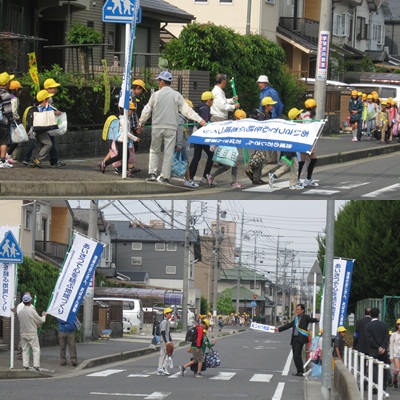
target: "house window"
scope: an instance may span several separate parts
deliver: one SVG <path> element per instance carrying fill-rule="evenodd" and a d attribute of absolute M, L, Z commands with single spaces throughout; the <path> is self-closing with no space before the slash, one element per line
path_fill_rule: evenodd
<path fill-rule="evenodd" d="M 233 0 L 219 0 L 219 3 L 222 4 L 232 4 L 233 2 Z"/>
<path fill-rule="evenodd" d="M 168 243 L 167 246 L 167 251 L 177 251 L 177 245 L 175 244 Z"/>
<path fill-rule="evenodd" d="M 357 17 L 356 28 L 356 39 L 359 40 L 365 40 L 367 37 L 367 30 L 366 19 L 362 17 Z"/>
<path fill-rule="evenodd" d="M 133 242 L 132 245 L 132 250 L 134 250 L 138 251 L 142 250 L 142 243 L 140 242 Z"/>
<path fill-rule="evenodd" d="M 260 282 L 258 281 L 256 281 L 256 285 L 254 285 L 254 281 L 251 281 L 250 284 L 250 289 L 260 289 Z"/>
<path fill-rule="evenodd" d="M 372 27 L 372 40 L 376 42 L 378 44 L 383 44 L 383 26 L 381 25 L 375 25 L 375 23 Z"/>
<path fill-rule="evenodd" d="M 25 229 L 30 230 L 32 229 L 33 219 L 33 211 L 29 209 L 26 209 L 25 212 Z"/>
<path fill-rule="evenodd" d="M 176 273 L 176 266 L 166 266 L 166 274 L 169 275 L 175 275 Z"/>
<path fill-rule="evenodd" d="M 165 243 L 155 243 L 155 251 L 165 251 Z"/>
<path fill-rule="evenodd" d="M 334 14 L 333 29 L 333 35 L 340 37 L 343 37 L 350 36 L 351 15 L 347 13 L 343 13 L 341 14 Z"/>
<path fill-rule="evenodd" d="M 131 265 L 142 265 L 142 257 L 132 257 L 131 260 Z"/>
<path fill-rule="evenodd" d="M 195 3 L 208 3 L 208 0 L 194 0 Z"/>

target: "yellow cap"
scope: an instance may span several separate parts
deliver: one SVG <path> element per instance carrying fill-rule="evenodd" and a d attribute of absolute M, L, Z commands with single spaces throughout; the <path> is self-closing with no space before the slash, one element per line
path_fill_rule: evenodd
<path fill-rule="evenodd" d="M 308 99 L 307 99 L 304 104 L 306 105 L 304 106 L 308 109 L 315 107 L 317 107 L 317 105 L 316 101 L 312 98 Z"/>
<path fill-rule="evenodd" d="M 164 309 L 164 315 L 168 313 L 172 313 L 173 310 L 170 308 L 168 307 Z"/>
<path fill-rule="evenodd" d="M 54 96 L 54 93 L 49 93 L 47 90 L 43 89 L 37 93 L 36 97 L 39 103 L 40 103 L 44 100 L 50 97 Z"/>
<path fill-rule="evenodd" d="M 357 96 L 358 95 L 358 91 L 356 90 L 352 90 L 351 95 L 353 96 Z"/>
<path fill-rule="evenodd" d="M 358 91 L 357 94 L 358 96 L 362 96 L 362 92 Z"/>
<path fill-rule="evenodd" d="M 396 325 L 399 324 L 400 324 L 400 317 L 398 320 L 397 318 Z"/>
<path fill-rule="evenodd" d="M 9 81 L 13 79 L 15 75 L 10 75 L 6 72 L 4 72 L 0 74 L 0 86 L 5 86 Z"/>
<path fill-rule="evenodd" d="M 208 328 L 210 324 L 210 321 L 207 319 L 205 319 L 201 321 L 203 322 L 201 323 L 205 323 Z"/>
<path fill-rule="evenodd" d="M 185 99 L 186 102 L 190 108 L 193 108 L 194 106 L 192 102 L 188 99 Z"/>
<path fill-rule="evenodd" d="M 20 82 L 16 80 L 14 80 L 10 82 L 10 84 L 9 89 L 12 90 L 22 89 L 22 86 Z"/>
<path fill-rule="evenodd" d="M 238 109 L 234 112 L 235 117 L 240 120 L 243 119 L 245 119 L 247 115 L 246 115 L 245 111 Z"/>
<path fill-rule="evenodd" d="M 345 332 L 348 330 L 343 326 L 339 326 L 341 327 L 338 327 L 337 331 L 338 333 Z"/>
<path fill-rule="evenodd" d="M 144 81 L 140 79 L 137 79 L 132 82 L 132 85 L 136 85 L 142 87 L 140 88 L 144 88 L 142 89 L 147 92 L 147 89 L 146 89 Z"/>
<path fill-rule="evenodd" d="M 289 111 L 288 116 L 290 120 L 296 120 L 298 115 L 302 113 L 303 112 L 303 108 L 302 110 L 298 110 L 297 108 L 293 108 Z"/>
<path fill-rule="evenodd" d="M 61 85 L 54 80 L 55 79 L 50 78 L 46 80 L 45 79 L 44 85 L 44 89 L 55 88 L 60 86 Z"/>
<path fill-rule="evenodd" d="M 387 101 L 383 101 L 385 100 L 381 101 L 381 103 L 380 104 L 384 106 L 387 106 Z"/>
<path fill-rule="evenodd" d="M 206 101 L 209 100 L 214 99 L 214 96 L 212 92 L 210 91 L 206 91 L 202 93 L 201 98 L 202 101 Z"/>
<path fill-rule="evenodd" d="M 269 97 L 264 97 L 261 102 L 262 106 L 271 105 L 277 104 L 278 103 L 271 98 L 273 97 L 271 97 L 267 96 Z"/>
<path fill-rule="evenodd" d="M 135 104 L 131 101 L 129 103 L 129 109 L 131 110 L 135 110 L 136 108 Z"/>
<path fill-rule="evenodd" d="M 377 92 L 373 92 L 372 95 L 373 95 L 373 99 L 378 100 L 379 96 Z"/>
<path fill-rule="evenodd" d="M 203 329 L 203 333 L 207 333 L 207 330 L 205 329 Z"/>
<path fill-rule="evenodd" d="M 373 95 L 372 94 L 368 94 L 367 97 L 367 99 L 373 99 Z"/>
<path fill-rule="evenodd" d="M 367 94 L 366 93 L 362 93 L 362 99 L 366 99 L 367 98 Z"/>

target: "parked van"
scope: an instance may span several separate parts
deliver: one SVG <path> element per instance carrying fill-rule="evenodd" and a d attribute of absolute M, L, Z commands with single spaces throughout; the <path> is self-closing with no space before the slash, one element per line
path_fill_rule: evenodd
<path fill-rule="evenodd" d="M 398 105 L 400 105 L 400 85 L 390 84 L 383 84 L 376 82 L 372 83 L 353 83 L 348 85 L 357 90 L 367 94 L 371 93 L 373 91 L 377 91 L 380 99 L 386 100 L 390 97 L 397 102 Z"/>
<path fill-rule="evenodd" d="M 95 297 L 93 301 L 104 303 L 112 301 L 119 301 L 123 303 L 123 318 L 125 322 L 124 331 L 126 331 L 126 324 L 129 323 L 131 327 L 137 327 L 140 331 L 143 327 L 144 314 L 142 306 L 142 303 L 140 299 L 125 298 L 115 297 Z"/>

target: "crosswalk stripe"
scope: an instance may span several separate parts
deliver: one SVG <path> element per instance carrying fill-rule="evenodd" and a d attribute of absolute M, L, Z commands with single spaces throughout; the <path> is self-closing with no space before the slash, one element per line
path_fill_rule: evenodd
<path fill-rule="evenodd" d="M 92 377 L 104 377 L 109 376 L 113 374 L 119 373 L 124 371 L 126 370 L 109 369 L 107 370 L 106 370 L 90 374 L 86 375 Z"/>
<path fill-rule="evenodd" d="M 90 392 L 91 396 L 92 395 L 100 396 L 98 395 L 107 396 L 119 396 L 132 397 L 142 397 L 146 400 L 161 400 L 167 397 L 172 393 L 170 392 L 154 392 L 150 394 L 145 394 L 125 393 L 115 393 L 95 392 Z"/>
<path fill-rule="evenodd" d="M 362 195 L 362 197 L 370 197 L 375 198 L 382 194 L 385 194 L 389 192 L 398 191 L 400 188 L 400 183 L 398 183 L 375 191 Z"/>
<path fill-rule="evenodd" d="M 337 186 L 334 187 L 338 189 L 343 189 L 347 190 L 356 188 L 362 186 L 370 184 L 370 182 L 369 182 L 350 181 L 346 182 L 342 182 Z"/>
<path fill-rule="evenodd" d="M 215 380 L 230 380 L 234 375 L 235 377 L 236 373 L 220 372 L 218 372 L 218 375 L 211 377 L 208 379 Z"/>
<path fill-rule="evenodd" d="M 132 374 L 128 375 L 128 377 L 148 377 L 151 375 L 145 374 Z"/>
<path fill-rule="evenodd" d="M 303 195 L 324 195 L 329 196 L 338 193 L 340 193 L 340 191 L 331 190 L 317 189 L 311 189 L 304 191 L 305 190 L 301 191 L 302 196 Z"/>
<path fill-rule="evenodd" d="M 283 392 L 285 384 L 286 383 L 280 382 L 279 382 L 276 390 L 272 398 L 272 400 L 280 400 L 282 397 Z"/>
<path fill-rule="evenodd" d="M 173 374 L 167 377 L 170 378 L 175 379 L 179 377 L 180 375 L 181 377 L 181 372 L 176 372 L 178 373 Z"/>
<path fill-rule="evenodd" d="M 270 382 L 273 376 L 274 375 L 268 374 L 254 374 L 250 381 L 257 382 Z"/>

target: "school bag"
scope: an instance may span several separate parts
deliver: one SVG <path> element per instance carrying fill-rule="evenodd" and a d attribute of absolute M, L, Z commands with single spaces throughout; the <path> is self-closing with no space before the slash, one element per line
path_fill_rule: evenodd
<path fill-rule="evenodd" d="M 196 343 L 197 339 L 197 327 L 195 326 L 192 327 L 187 330 L 187 331 L 185 339 L 186 342 L 195 343 Z"/>

